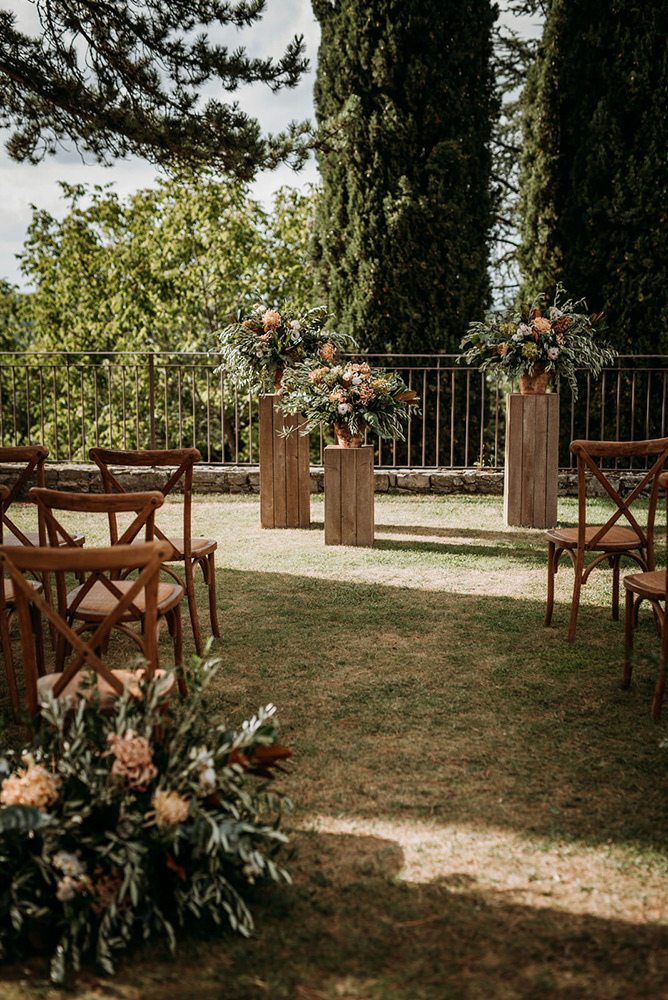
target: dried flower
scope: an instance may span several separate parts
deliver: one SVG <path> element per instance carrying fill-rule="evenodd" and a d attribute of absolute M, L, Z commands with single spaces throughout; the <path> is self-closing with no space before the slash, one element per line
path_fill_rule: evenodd
<path fill-rule="evenodd" d="M 323 375 L 327 375 L 328 369 L 324 367 L 321 367 L 310 372 L 309 377 L 310 382 L 315 385 L 319 384 L 323 380 Z"/>
<path fill-rule="evenodd" d="M 265 330 L 277 330 L 280 323 L 280 313 L 276 310 L 269 309 L 263 314 L 262 320 Z"/>
<path fill-rule="evenodd" d="M 550 321 L 546 318 L 540 317 L 536 317 L 532 323 L 534 332 L 540 335 L 547 333 L 551 328 Z"/>
<path fill-rule="evenodd" d="M 115 759 L 111 769 L 111 774 L 115 777 L 127 780 L 128 787 L 140 791 L 144 791 L 149 783 L 157 776 L 158 770 L 153 763 L 152 752 L 147 740 L 143 737 L 137 736 L 132 729 L 128 729 L 123 736 L 111 732 L 106 739 L 112 748 L 104 756 L 114 755 Z"/>
<path fill-rule="evenodd" d="M 560 352 L 558 347 L 550 347 L 547 352 L 549 360 L 554 360 L 558 357 Z"/>
<path fill-rule="evenodd" d="M 562 333 L 557 333 L 556 336 L 557 344 L 561 345 L 560 346 L 564 344 L 565 340 L 564 334 Z"/>
<path fill-rule="evenodd" d="M 562 316 L 555 322 L 553 327 L 554 331 L 557 335 L 563 335 L 568 329 L 571 325 L 572 321 L 569 316 Z"/>
<path fill-rule="evenodd" d="M 344 403 L 339 403 L 337 408 L 339 414 L 344 415 L 348 414 L 352 409 L 351 405 L 348 403 L 342 402 Z"/>
<path fill-rule="evenodd" d="M 549 317 L 551 322 L 553 323 L 564 315 L 562 311 L 554 306 L 549 307 Z"/>
<path fill-rule="evenodd" d="M 517 333 L 513 336 L 512 340 L 520 340 L 532 335 L 532 331 L 530 326 L 522 322 L 517 329 Z"/>
<path fill-rule="evenodd" d="M 59 901 L 64 902 L 68 902 L 74 898 L 81 887 L 79 883 L 70 875 L 66 875 L 63 879 L 58 882 L 56 889 L 56 896 Z"/>
<path fill-rule="evenodd" d="M 508 322 L 501 325 L 500 331 L 504 336 L 509 337 L 513 336 L 518 330 L 516 323 Z"/>
<path fill-rule="evenodd" d="M 293 331 L 297 333 L 301 330 L 301 325 L 299 321 L 295 319 L 290 321 L 290 326 Z"/>
<path fill-rule="evenodd" d="M 156 789 L 153 798 L 152 804 L 154 808 L 155 823 L 159 826 L 176 826 L 187 818 L 190 802 L 174 790 Z"/>
<path fill-rule="evenodd" d="M 31 757 L 27 756 L 28 767 L 3 780 L 0 793 L 0 802 L 4 805 L 17 805 L 32 806 L 44 811 L 58 800 L 60 779 L 51 774 L 41 765 L 35 763 Z"/>
<path fill-rule="evenodd" d="M 52 865 L 66 876 L 77 876 L 82 874 L 86 871 L 86 867 L 81 861 L 78 854 L 73 854 L 64 850 L 59 850 L 51 859 Z"/>
<path fill-rule="evenodd" d="M 334 346 L 328 342 L 321 345 L 319 349 L 319 353 L 321 358 L 326 361 L 330 361 L 334 355 Z"/>
<path fill-rule="evenodd" d="M 497 351 L 500 356 L 505 356 L 508 352 L 509 348 L 507 343 L 502 343 L 497 346 Z"/>
<path fill-rule="evenodd" d="M 538 346 L 534 343 L 526 343 L 522 348 L 522 356 L 528 360 L 536 360 L 538 356 Z"/>
<path fill-rule="evenodd" d="M 260 342 L 264 343 L 268 343 L 270 340 L 270 335 L 267 333 L 263 333 L 258 338 Z"/>
<path fill-rule="evenodd" d="M 122 911 L 128 909 L 132 903 L 127 897 L 120 901 L 116 898 L 123 883 L 123 878 L 116 866 L 112 866 L 110 873 L 104 875 L 99 867 L 95 871 L 96 879 L 91 883 L 90 892 L 93 897 L 92 908 L 96 914 L 100 915 L 105 911 L 115 902 L 118 910 Z"/>

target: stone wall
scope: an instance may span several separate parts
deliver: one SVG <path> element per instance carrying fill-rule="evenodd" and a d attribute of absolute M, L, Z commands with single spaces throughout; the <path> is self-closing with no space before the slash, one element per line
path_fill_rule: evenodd
<path fill-rule="evenodd" d="M 456 494 L 503 495 L 504 472 L 474 469 L 462 470 L 432 469 L 378 469 L 374 471 L 375 493 L 400 494 Z M 199 494 L 229 493 L 234 494 L 259 493 L 259 468 L 255 466 L 219 466 L 200 464 L 193 469 L 194 491 Z M 101 492 L 101 480 L 96 466 L 48 463 L 46 467 L 46 484 L 48 488 L 77 492 Z M 131 491 L 156 489 L 166 480 L 166 470 L 127 469 L 116 474 L 119 482 Z M 641 474 L 625 472 L 609 476 L 611 484 L 623 495 L 628 495 L 639 481 Z M 577 476 L 571 472 L 559 475 L 559 496 L 577 496 Z M 322 467 L 311 466 L 311 493 L 323 492 L 324 472 Z M 16 477 L 16 469 L 10 465 L 0 464 L 0 482 L 10 487 Z M 591 495 L 605 495 L 601 485 L 594 481 L 591 485 Z"/>

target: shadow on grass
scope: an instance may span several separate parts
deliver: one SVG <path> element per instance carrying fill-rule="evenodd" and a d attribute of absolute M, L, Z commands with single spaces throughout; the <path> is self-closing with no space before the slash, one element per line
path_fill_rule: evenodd
<path fill-rule="evenodd" d="M 489 530 L 482 528 L 452 528 L 433 526 L 422 526 L 393 524 L 382 524 L 376 523 L 375 532 L 389 534 L 414 535 L 421 537 L 461 538 L 471 538 L 477 540 L 484 540 L 506 544 L 519 544 L 542 545 L 547 546 L 543 530 L 530 533 L 521 529 L 495 530 Z"/>
<path fill-rule="evenodd" d="M 664 787 L 658 742 L 665 729 L 665 719 L 657 727 L 648 717 L 656 675 L 652 666 L 636 665 L 631 690 L 620 691 L 623 623 L 611 621 L 609 608 L 582 606 L 578 640 L 570 647 L 566 641 L 568 606 L 557 603 L 552 628 L 542 626 L 544 603 L 499 596 L 458 594 L 282 574 L 220 570 L 221 619 L 227 623 L 220 700 L 233 715 L 270 700 L 279 706 L 284 739 L 295 749 L 297 764 L 290 788 L 302 810 L 318 814 L 456 822 L 506 828 L 543 837 L 651 846 L 665 854 L 666 809 L 656 781 Z M 650 615 L 639 630 L 637 649 L 655 651 L 656 640 Z"/>

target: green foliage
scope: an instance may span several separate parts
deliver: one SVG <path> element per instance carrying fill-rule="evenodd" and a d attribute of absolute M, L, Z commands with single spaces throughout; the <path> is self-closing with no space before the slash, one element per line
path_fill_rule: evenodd
<path fill-rule="evenodd" d="M 25 305 L 33 333 L 31 346 L 38 350 L 106 351 L 123 350 L 210 350 L 217 330 L 231 321 L 254 287 L 262 288 L 268 296 L 289 299 L 302 308 L 312 298 L 312 280 L 305 262 L 312 224 L 313 196 L 283 189 L 276 194 L 272 214 L 249 196 L 247 185 L 205 175 L 184 174 L 178 178 L 165 179 L 122 200 L 109 186 L 88 192 L 84 186 L 61 184 L 69 209 L 62 220 L 35 208 L 21 260 L 21 269 L 34 288 Z"/>
<path fill-rule="evenodd" d="M 525 280 L 522 294 L 526 302 L 541 288 L 551 294 L 559 281 L 582 290 L 591 308 L 605 313 L 611 343 L 622 352 L 668 353 L 668 244 L 665 234 L 668 206 L 666 151 L 668 144 L 668 48 L 665 44 L 666 0 L 654 0 L 640 5 L 632 0 L 592 0 L 586 5 L 550 0 L 539 55 L 529 74 L 523 98 L 525 107 L 525 147 L 522 161 L 523 217 L 520 260 Z"/>
<path fill-rule="evenodd" d="M 526 373 L 530 375 L 548 371 L 566 378 L 576 399 L 578 370 L 584 369 L 594 376 L 600 375 L 602 368 L 613 361 L 617 352 L 609 348 L 607 344 L 596 340 L 595 321 L 601 318 L 587 316 L 585 300 L 575 302 L 567 297 L 562 287 L 558 285 L 554 303 L 546 310 L 544 304 L 546 296 L 538 295 L 527 310 L 510 312 L 506 315 L 492 314 L 483 322 L 473 322 L 460 346 L 464 351 L 463 360 L 493 374 L 498 378 L 511 379 Z"/>
<path fill-rule="evenodd" d="M 36 0 L 41 30 L 36 38 L 17 30 L 14 13 L 0 10 L 0 78 L 3 94 L 0 125 L 15 129 L 6 147 L 15 159 L 37 162 L 56 150 L 63 140 L 73 140 L 81 152 L 92 153 L 102 162 L 135 153 L 161 165 L 209 166 L 247 180 L 260 168 L 288 159 L 300 165 L 307 154 L 303 138 L 308 126 L 293 123 L 284 134 L 264 139 L 257 121 L 247 116 L 236 103 L 227 104 L 214 97 L 201 104 L 200 95 L 206 84 L 218 84 L 224 93 L 235 91 L 239 85 L 260 82 L 275 90 L 294 87 L 307 67 L 302 39 L 295 37 L 279 60 L 251 58 L 242 47 L 234 50 L 213 42 L 202 29 L 237 29 L 254 25 L 262 13 L 266 0 L 198 0 L 154 0 L 149 6 L 113 0 L 98 4 L 77 0 Z"/>
<path fill-rule="evenodd" d="M 113 973 L 113 954 L 152 934 L 162 934 L 173 949 L 179 928 L 194 921 L 205 927 L 225 924 L 247 937 L 254 923 L 245 899 L 255 882 L 290 880 L 273 858 L 287 838 L 277 829 L 278 817 L 287 800 L 270 790 L 267 780 L 291 751 L 277 745 L 272 705 L 235 730 L 211 711 L 210 686 L 218 665 L 210 660 L 190 679 L 191 695 L 182 703 L 171 703 L 168 711 L 158 701 L 158 682 L 140 682 L 140 697 L 125 691 L 112 716 L 105 716 L 81 699 L 74 705 L 51 697 L 42 708 L 42 728 L 18 769 L 2 781 L 0 816 L 0 957 L 17 956 L 38 936 L 52 951 L 51 976 L 62 983 L 68 966 L 78 969 L 81 958 L 93 954 L 106 972 Z"/>
<path fill-rule="evenodd" d="M 26 296 L 19 292 L 16 287 L 5 280 L 0 279 L 0 350 L 7 351 L 26 349 L 30 334 L 30 328 L 26 313 Z"/>
<path fill-rule="evenodd" d="M 303 414 L 306 420 L 300 433 L 306 434 L 321 424 L 345 426 L 352 435 L 363 433 L 366 427 L 381 438 L 404 440 L 404 426 L 409 416 L 409 407 L 417 407 L 417 394 L 408 388 L 401 376 L 396 373 L 372 368 L 365 362 L 326 363 L 312 359 L 297 364 L 286 372 L 282 385 L 282 392 L 277 405 L 286 412 Z"/>
<path fill-rule="evenodd" d="M 467 323 L 489 303 L 488 252 L 494 202 L 490 189 L 490 116 L 495 104 L 490 63 L 494 12 L 489 0 L 474 0 L 463 5 L 453 0 L 394 0 L 370 5 L 362 0 L 313 0 L 313 9 L 322 27 L 315 95 L 318 124 L 331 138 L 318 152 L 324 192 L 317 208 L 314 257 L 319 285 L 343 331 L 355 337 L 365 350 L 418 352 L 454 350 Z"/>
<path fill-rule="evenodd" d="M 314 354 L 322 345 L 328 345 L 328 350 L 333 351 L 335 347 L 356 347 L 355 343 L 344 335 L 327 332 L 324 328 L 329 318 L 325 307 L 315 307 L 302 314 L 294 315 L 284 308 L 278 309 L 255 304 L 249 314 L 240 313 L 235 321 L 220 332 L 219 339 L 223 363 L 221 367 L 239 389 L 252 392 L 273 392 L 278 385 L 284 371 Z"/>

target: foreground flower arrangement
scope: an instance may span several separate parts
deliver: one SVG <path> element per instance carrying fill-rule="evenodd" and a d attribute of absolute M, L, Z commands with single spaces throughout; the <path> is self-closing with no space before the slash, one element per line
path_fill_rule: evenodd
<path fill-rule="evenodd" d="M 498 314 L 490 316 L 485 322 L 472 322 L 460 345 L 465 361 L 499 377 L 533 376 L 548 373 L 565 377 L 577 398 L 577 371 L 584 368 L 594 376 L 599 375 L 603 367 L 613 361 L 618 354 L 605 343 L 596 341 L 596 325 L 601 315 L 591 318 L 586 313 L 585 300 L 574 301 L 566 297 L 563 287 L 558 286 L 554 302 L 545 315 L 544 296 L 538 296 L 525 313 L 515 312 L 504 317 Z"/>
<path fill-rule="evenodd" d="M 355 347 L 353 340 L 345 335 L 323 331 L 329 317 L 326 307 L 316 307 L 296 317 L 287 312 L 256 304 L 248 315 L 240 313 L 236 322 L 223 329 L 219 335 L 220 346 L 219 351 L 223 359 L 222 368 L 241 390 L 255 392 L 271 392 L 279 388 L 283 372 L 304 359 L 313 356 L 326 342 L 334 348 Z"/>
<path fill-rule="evenodd" d="M 291 752 L 278 744 L 271 704 L 236 731 L 213 717 L 207 702 L 210 681 L 218 667 L 212 660 L 199 665 L 188 700 L 159 706 L 156 682 L 141 683 L 141 699 L 124 692 L 113 715 L 106 718 L 80 700 L 72 710 L 65 701 L 48 700 L 43 708 L 40 734 L 16 764 L 9 755 L 0 764 L 0 958 L 15 958 L 32 946 L 50 950 L 52 981 L 62 984 L 68 967 L 78 968 L 82 957 L 95 957 L 105 971 L 113 973 L 112 955 L 153 934 L 165 935 L 173 951 L 180 927 L 227 925 L 247 937 L 254 924 L 244 896 L 256 881 L 289 881 L 289 876 L 273 859 L 286 838 L 277 828 L 278 817 L 290 800 L 268 788 L 268 780 Z"/>
<path fill-rule="evenodd" d="M 366 362 L 333 364 L 334 345 L 327 345 L 320 350 L 321 362 L 311 361 L 298 364 L 285 375 L 280 406 L 285 411 L 302 413 L 306 419 L 301 433 L 308 433 L 322 422 L 334 427 L 341 444 L 362 435 L 366 428 L 382 438 L 396 438 L 404 441 L 404 428 L 411 407 L 417 407 L 417 394 L 408 388 L 402 377 L 393 372 L 372 368 Z"/>

